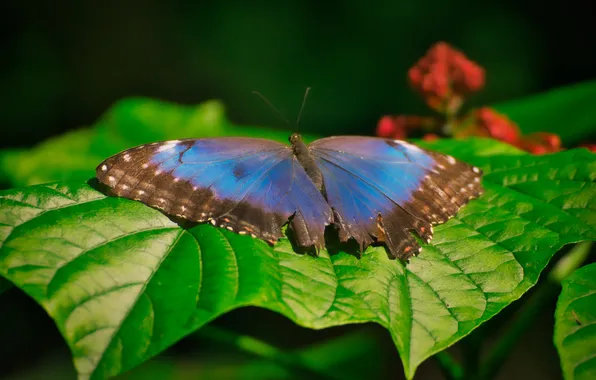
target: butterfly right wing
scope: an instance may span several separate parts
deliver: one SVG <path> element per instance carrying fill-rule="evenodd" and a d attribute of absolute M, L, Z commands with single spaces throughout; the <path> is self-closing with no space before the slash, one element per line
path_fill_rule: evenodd
<path fill-rule="evenodd" d="M 97 178 L 110 187 L 116 195 L 137 200 L 192 221 L 206 222 L 244 234 L 248 234 L 273 243 L 282 236 L 281 227 L 290 219 L 299 245 L 323 247 L 325 226 L 331 222 L 331 213 L 329 207 L 320 193 L 312 183 L 287 146 L 270 140 L 245 138 L 213 138 L 204 139 L 169 141 L 133 148 L 108 158 L 97 167 Z"/>
<path fill-rule="evenodd" d="M 335 214 L 335 219 L 342 241 L 353 237 L 364 248 L 374 240 L 384 241 L 392 256 L 407 259 L 421 250 L 411 231 L 428 243 L 433 235 L 432 224 L 443 223 L 456 214 L 460 208 L 483 192 L 480 180 L 482 174 L 479 169 L 449 156 L 425 150 L 403 141 L 361 136 L 337 136 L 317 140 L 309 146 L 323 175 L 327 199 Z"/>

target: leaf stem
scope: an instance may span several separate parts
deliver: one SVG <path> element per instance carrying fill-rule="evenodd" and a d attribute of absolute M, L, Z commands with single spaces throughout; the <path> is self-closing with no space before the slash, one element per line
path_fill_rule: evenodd
<path fill-rule="evenodd" d="M 224 345 L 231 346 L 240 351 L 257 357 L 266 359 L 298 372 L 313 379 L 339 380 L 340 378 L 330 373 L 322 373 L 320 369 L 314 368 L 306 361 L 301 359 L 300 355 L 294 355 L 267 343 L 247 335 L 242 335 L 214 325 L 210 324 L 197 331 L 197 335 Z"/>
<path fill-rule="evenodd" d="M 556 298 L 560 291 L 560 282 L 566 277 L 583 264 L 590 252 L 591 242 L 579 243 L 560 259 L 549 274 L 546 280 L 541 283 L 527 301 L 516 314 L 513 321 L 505 332 L 497 342 L 482 365 L 479 378 L 481 379 L 494 378 L 500 368 L 512 351 L 516 343 L 531 326 L 540 312 Z"/>
<path fill-rule="evenodd" d="M 462 341 L 463 361 L 463 374 L 462 378 L 467 379 L 477 379 L 479 371 L 479 362 L 483 339 L 484 334 L 480 333 L 478 331 L 474 334 L 470 334 L 466 339 Z M 482 325 L 478 328 L 481 329 Z"/>
<path fill-rule="evenodd" d="M 434 355 L 435 359 L 437 360 L 442 371 L 447 380 L 458 380 L 463 379 L 463 370 L 460 364 L 445 350 Z"/>

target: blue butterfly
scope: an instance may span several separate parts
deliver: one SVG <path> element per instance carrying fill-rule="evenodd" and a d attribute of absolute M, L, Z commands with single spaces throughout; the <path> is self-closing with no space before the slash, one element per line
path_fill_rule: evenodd
<path fill-rule="evenodd" d="M 216 226 L 265 240 L 273 245 L 282 235 L 281 227 L 288 222 L 298 246 L 319 249 L 325 246 L 324 233 L 326 226 L 333 224 L 342 242 L 355 239 L 363 250 L 374 242 L 384 242 L 391 257 L 406 260 L 421 250 L 413 233 L 428 243 L 433 235 L 432 225 L 445 222 L 470 200 L 482 194 L 480 170 L 450 156 L 424 150 L 404 141 L 373 137 L 341 136 L 319 139 L 307 146 L 298 134 L 291 134 L 289 146 L 270 140 L 251 138 L 216 138 L 173 140 L 143 145 L 124 151 L 105 160 L 97 168 L 97 176 L 100 182 L 110 187 L 115 195 L 133 199 L 194 222 L 209 222 Z"/>

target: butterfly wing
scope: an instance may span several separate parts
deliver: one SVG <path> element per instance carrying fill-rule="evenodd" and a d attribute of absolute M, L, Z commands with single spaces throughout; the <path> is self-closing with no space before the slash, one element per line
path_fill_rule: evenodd
<path fill-rule="evenodd" d="M 450 156 L 424 150 L 406 142 L 381 138 L 352 136 L 339 136 L 317 140 L 309 146 L 323 174 L 326 197 L 334 213 L 334 222 L 338 227 L 341 241 L 355 238 L 364 248 L 375 240 L 384 241 L 392 256 L 406 259 L 420 251 L 420 247 L 411 231 L 428 242 L 432 237 L 432 225 L 445 222 L 470 200 L 480 195 L 483 191 L 480 182 L 480 170 Z"/>
<path fill-rule="evenodd" d="M 99 181 L 109 186 L 116 195 L 137 200 L 175 215 L 197 222 L 207 222 L 244 234 L 249 234 L 272 243 L 282 236 L 281 227 L 290 219 L 300 245 L 322 247 L 324 243 L 323 235 L 325 226 L 331 222 L 331 212 L 327 203 L 293 155 L 288 146 L 269 140 L 245 138 L 213 138 L 169 141 L 141 146 L 127 150 L 109 158 L 100 164 L 96 170 Z"/>

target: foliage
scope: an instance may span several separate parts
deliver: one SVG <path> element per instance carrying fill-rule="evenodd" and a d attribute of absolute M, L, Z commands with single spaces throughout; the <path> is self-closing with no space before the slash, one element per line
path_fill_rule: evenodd
<path fill-rule="evenodd" d="M 546 156 L 532 156 L 489 140 L 432 142 L 432 149 L 443 150 L 484 169 L 486 194 L 463 209 L 456 218 L 437 228 L 434 241 L 406 266 L 389 259 L 382 247 L 369 249 L 359 258 L 335 246 L 315 257 L 296 255 L 287 239 L 272 248 L 263 242 L 206 225 L 183 229 L 157 211 L 133 201 L 106 196 L 77 181 L 41 185 L 4 191 L 0 200 L 1 222 L 0 273 L 40 303 L 54 320 L 71 349 L 80 377 L 104 378 L 132 368 L 223 313 L 239 306 L 254 305 L 277 311 L 305 327 L 319 328 L 350 323 L 377 322 L 389 330 L 399 351 L 408 377 L 412 377 L 420 362 L 456 342 L 519 297 L 533 285 L 553 254 L 566 243 L 595 239 L 594 183 L 596 159 L 585 150 L 574 150 Z M 150 102 L 151 108 L 137 100 L 120 104 L 98 123 L 96 134 L 106 142 L 119 125 L 147 125 L 178 125 L 189 134 L 192 128 L 209 133 L 236 133 L 240 129 L 224 122 L 209 124 L 193 123 L 190 116 L 202 110 Z M 112 153 L 133 139 L 155 139 L 158 133 L 147 127 L 144 137 L 130 131 L 119 141 L 102 145 Z"/>
<path fill-rule="evenodd" d="M 563 288 L 557 304 L 554 340 L 561 357 L 561 363 L 565 379 L 589 380 L 596 377 L 596 358 L 594 354 L 596 350 L 596 264 L 591 264 L 577 270 L 573 274 L 563 281 Z"/>

